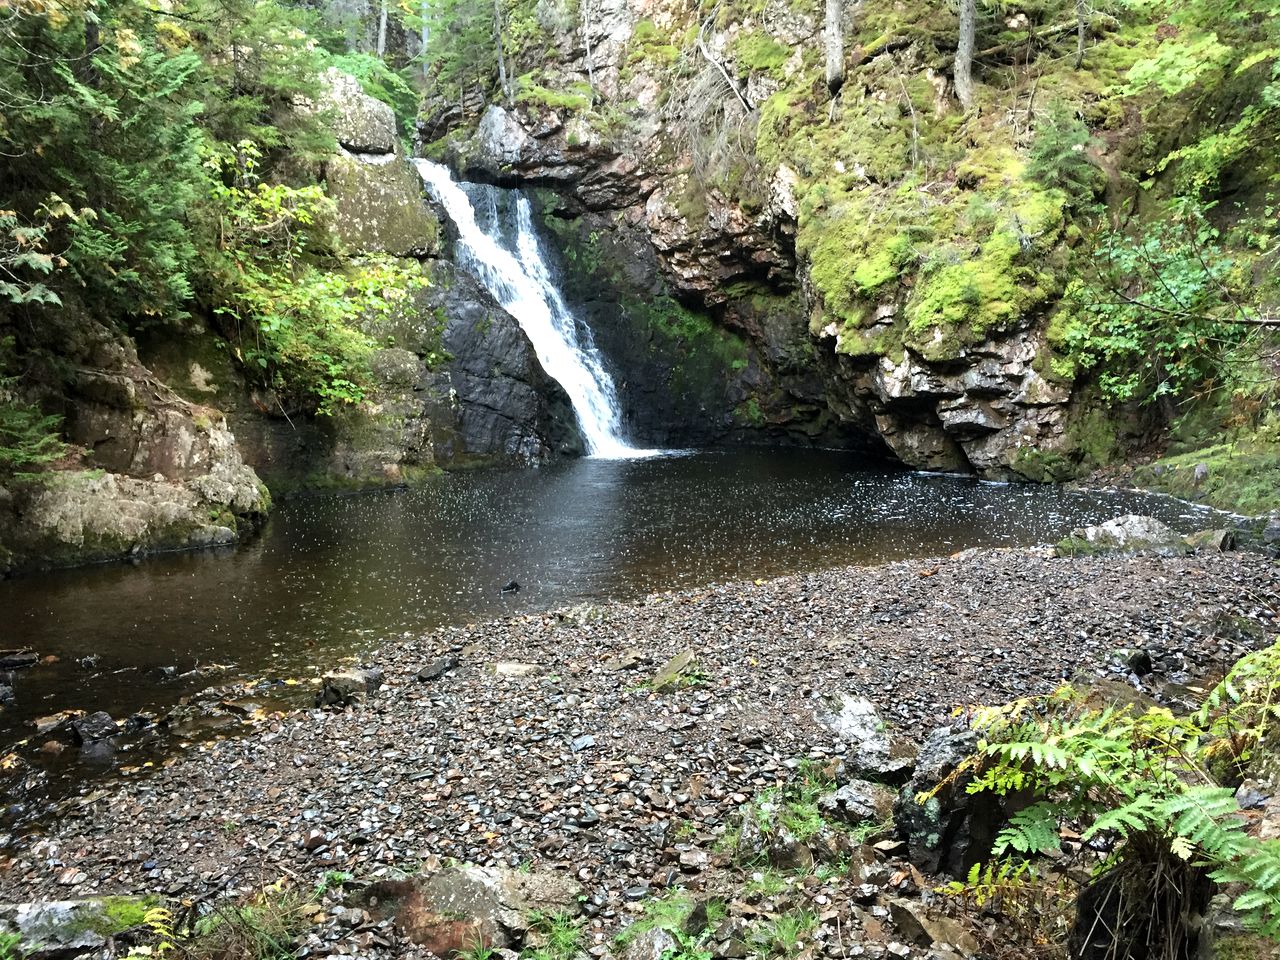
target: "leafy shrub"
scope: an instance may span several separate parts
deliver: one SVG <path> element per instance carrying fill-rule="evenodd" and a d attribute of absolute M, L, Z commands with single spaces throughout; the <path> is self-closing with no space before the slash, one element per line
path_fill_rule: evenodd
<path fill-rule="evenodd" d="M 1207 387 L 1230 385 L 1249 371 L 1244 355 L 1258 330 L 1241 304 L 1248 303 L 1249 278 L 1233 256 L 1219 242 L 1219 231 L 1205 218 L 1205 208 L 1185 200 L 1174 206 L 1168 219 L 1155 222 L 1134 236 L 1119 230 L 1103 237 L 1098 251 L 1091 258 L 1083 278 L 1071 282 L 1066 295 L 1069 318 L 1054 335 L 1081 370 L 1096 370 L 1103 397 L 1114 401 L 1180 399 Z"/>
<path fill-rule="evenodd" d="M 233 150 L 209 150 L 206 155 L 217 219 L 218 247 L 209 267 L 215 280 L 214 309 L 250 376 L 282 397 L 278 404 L 314 409 L 323 414 L 363 400 L 368 359 L 375 345 L 358 324 L 368 315 L 389 312 L 427 282 L 420 272 L 391 258 L 369 258 L 343 263 L 324 250 L 331 242 L 327 226 L 333 205 L 319 185 L 298 187 L 262 182 L 257 171 L 261 149 L 245 140 Z"/>

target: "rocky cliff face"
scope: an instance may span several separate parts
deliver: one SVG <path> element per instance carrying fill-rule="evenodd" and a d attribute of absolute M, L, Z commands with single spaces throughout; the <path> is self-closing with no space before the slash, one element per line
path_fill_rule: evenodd
<path fill-rule="evenodd" d="M 221 410 L 182 398 L 140 362 L 131 340 L 87 316 L 61 313 L 40 326 L 23 329 L 25 351 L 40 365 L 28 378 L 45 407 L 63 413 L 67 439 L 82 452 L 78 469 L 59 471 L 48 482 L 0 488 L 0 571 L 95 561 L 164 550 L 228 544 L 255 530 L 265 518 L 271 502 L 266 488 L 244 460 Z"/>
<path fill-rule="evenodd" d="M 627 306 L 638 298 L 663 299 L 733 335 L 742 345 L 734 361 L 751 376 L 729 378 L 730 414 L 714 411 L 708 436 L 761 425 L 783 434 L 879 444 L 913 467 L 1037 479 L 1068 475 L 1082 460 L 1069 379 L 1053 366 L 1052 315 L 1070 234 L 1065 213 L 1069 198 L 1028 178 L 1018 158 L 1019 134 L 1001 125 L 959 137 L 946 74 L 935 65 L 955 46 L 947 17 L 875 3 L 845 5 L 849 80 L 838 99 L 828 95 L 815 53 L 822 43 L 821 18 L 782 2 L 722 5 L 706 16 L 672 0 L 593 4 L 589 17 L 548 0 L 521 29 L 535 32 L 537 54 L 516 65 L 523 78 L 508 101 L 427 98 L 419 131 L 424 152 L 446 158 L 464 177 L 551 190 L 547 217 L 565 243 L 571 265 L 594 291 L 592 317 L 608 348 L 611 327 L 648 328 L 651 317 Z M 625 377 L 655 384 L 626 348 L 613 351 Z"/>
<path fill-rule="evenodd" d="M 322 166 L 326 187 L 336 206 L 335 236 L 350 255 L 377 254 L 402 258 L 429 282 L 393 310 L 365 319 L 365 331 L 377 345 L 369 361 L 373 382 L 363 402 L 323 417 L 287 409 L 272 391 L 249 386 L 223 337 L 198 318 L 148 327 L 132 335 L 84 308 L 60 312 L 43 325 L 1 326 L 30 362 L 23 391 L 47 411 L 62 415 L 72 452 L 45 483 L 18 482 L 0 491 L 0 573 L 237 542 L 265 521 L 273 492 L 404 483 L 444 467 L 582 451 L 571 406 L 559 386 L 546 375 L 519 324 L 474 281 L 440 258 L 439 220 L 423 197 L 422 183 L 400 143 L 391 109 L 361 92 L 354 78 L 330 71 L 328 101 L 317 105 L 334 115 L 339 151 Z"/>

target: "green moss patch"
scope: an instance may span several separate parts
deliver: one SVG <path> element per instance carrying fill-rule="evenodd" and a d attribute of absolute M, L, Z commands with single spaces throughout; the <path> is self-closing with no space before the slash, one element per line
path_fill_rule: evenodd
<path fill-rule="evenodd" d="M 1164 459 L 1136 470 L 1133 479 L 1139 486 L 1245 515 L 1257 515 L 1280 509 L 1280 442 L 1242 440 L 1222 444 Z"/>

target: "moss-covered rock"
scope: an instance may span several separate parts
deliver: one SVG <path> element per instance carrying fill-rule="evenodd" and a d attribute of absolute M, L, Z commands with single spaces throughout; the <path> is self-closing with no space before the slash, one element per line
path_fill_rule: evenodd
<path fill-rule="evenodd" d="M 334 229 L 340 240 L 353 253 L 384 253 L 396 256 L 428 257 L 437 254 L 439 246 L 439 223 L 425 200 L 421 179 L 409 161 L 400 153 L 368 155 L 343 152 L 332 157 L 325 164 L 326 191 L 335 203 Z"/>

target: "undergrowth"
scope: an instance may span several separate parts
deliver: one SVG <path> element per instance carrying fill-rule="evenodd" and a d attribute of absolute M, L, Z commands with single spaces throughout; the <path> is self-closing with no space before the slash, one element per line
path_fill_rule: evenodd
<path fill-rule="evenodd" d="M 1191 716 L 1176 716 L 1166 708 L 1096 707 L 1085 694 L 1068 686 L 1047 697 L 1025 698 L 1004 706 L 977 709 L 973 722 L 981 737 L 975 754 L 959 766 L 952 778 L 969 778 L 967 792 L 1021 798 L 1025 803 L 995 840 L 993 863 L 975 868 L 966 883 L 951 887 L 952 894 L 988 899 L 1001 884 L 1016 885 L 1030 874 L 1030 863 L 1042 854 L 1078 863 L 1089 871 L 1076 896 L 1077 914 L 1070 945 L 1075 954 L 1123 959 L 1141 957 L 1180 958 L 1193 952 L 1198 932 L 1191 918 L 1215 886 L 1232 891 L 1233 905 L 1248 930 L 1280 940 L 1280 841 L 1253 837 L 1235 795 L 1241 776 L 1276 742 L 1275 727 L 1280 711 L 1280 643 L 1242 658 Z"/>

